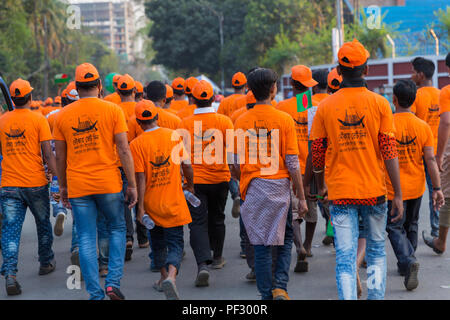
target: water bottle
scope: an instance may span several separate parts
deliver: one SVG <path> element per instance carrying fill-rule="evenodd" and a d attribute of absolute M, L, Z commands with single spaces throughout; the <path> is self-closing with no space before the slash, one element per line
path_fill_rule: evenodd
<path fill-rule="evenodd" d="M 194 207 L 199 207 L 201 203 L 201 200 L 199 199 L 193 194 L 187 190 L 184 190 L 184 194 L 187 201 Z"/>
<path fill-rule="evenodd" d="M 51 200 L 50 201 L 51 204 L 54 205 L 58 204 L 58 203 L 54 198 L 54 194 L 58 194 L 59 192 L 59 186 L 58 181 L 56 176 L 53 176 L 52 181 L 50 187 Z"/>
<path fill-rule="evenodd" d="M 152 230 L 155 226 L 155 224 L 153 220 L 151 219 L 149 215 L 145 214 L 144 215 L 142 219 L 142 222 L 144 225 L 148 230 Z"/>

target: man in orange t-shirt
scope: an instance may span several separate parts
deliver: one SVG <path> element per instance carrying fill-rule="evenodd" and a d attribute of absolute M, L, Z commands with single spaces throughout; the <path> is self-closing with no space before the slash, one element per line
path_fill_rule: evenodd
<path fill-rule="evenodd" d="M 109 254 L 108 274 L 105 281 L 106 294 L 113 300 L 121 300 L 125 298 L 120 291 L 120 282 L 123 272 L 126 242 L 126 227 L 124 215 L 125 200 L 129 208 L 134 207 L 137 202 L 137 193 L 133 161 L 126 136 L 127 126 L 123 112 L 118 105 L 99 99 L 98 96 L 101 89 L 101 82 L 97 69 L 91 64 L 85 63 L 76 67 L 75 80 L 80 99 L 60 111 L 54 126 L 54 137 L 56 146 L 57 166 L 61 197 L 65 206 L 73 210 L 79 238 L 79 253 L 82 274 L 91 299 L 104 299 L 105 293 L 99 283 L 96 239 L 97 231 L 97 218 L 101 214 L 108 224 Z M 122 190 L 121 174 L 117 167 L 117 156 L 118 154 L 128 182 L 128 186 L 125 199 Z"/>
<path fill-rule="evenodd" d="M 29 208 L 35 219 L 38 236 L 39 258 L 40 264 L 39 275 L 45 275 L 55 270 L 54 254 L 52 250 L 53 239 L 50 215 L 48 182 L 42 160 L 45 160 L 51 173 L 56 175 L 56 169 L 55 158 L 52 152 L 51 145 L 52 136 L 46 119 L 41 115 L 30 110 L 33 89 L 28 81 L 18 79 L 11 84 L 10 93 L 15 106 L 14 110 L 6 113 L 0 119 L 0 147 L 3 158 L 2 163 L 1 191 L 2 221 L 2 254 L 3 258 L 2 273 L 5 277 L 6 283 L 6 291 L 8 295 L 16 295 L 21 294 L 21 287 L 16 279 L 21 232 L 27 209 Z"/>
<path fill-rule="evenodd" d="M 192 116 L 183 119 L 179 127 L 185 144 L 190 151 L 194 177 L 195 194 L 202 202 L 198 208 L 189 206 L 193 220 L 190 226 L 190 241 L 198 267 L 198 273 L 195 286 L 208 286 L 209 272 L 206 266 L 212 263 L 212 268 L 221 269 L 226 264 L 223 255 L 223 249 L 225 237 L 225 216 L 224 212 L 228 194 L 228 184 L 231 177 L 227 161 L 226 131 L 234 128 L 228 117 L 216 113 L 212 105 L 214 98 L 213 88 L 209 82 L 202 80 L 195 85 L 192 91 L 193 102 L 197 107 Z M 211 250 L 214 255 L 211 257 Z"/>
<path fill-rule="evenodd" d="M 171 104 L 170 109 L 176 112 L 175 113 L 175 114 L 179 111 L 188 106 L 189 104 L 185 94 L 185 81 L 183 78 L 179 77 L 175 79 L 174 79 L 171 86 L 173 90 L 174 96 L 174 98 Z"/>
<path fill-rule="evenodd" d="M 364 230 L 367 230 L 367 259 L 368 269 L 376 272 L 377 284 L 368 288 L 368 299 L 383 299 L 385 294 L 386 271 L 385 236 L 387 213 L 385 177 L 382 173 L 386 167 L 395 192 L 392 204 L 391 215 L 395 216 L 393 222 L 400 220 L 403 213 L 403 202 L 399 175 L 397 151 L 394 134 L 395 130 L 389 102 L 381 96 L 368 90 L 364 78 L 368 73 L 367 62 L 370 55 L 363 45 L 356 40 L 344 44 L 338 52 L 339 65 L 337 70 L 343 77 L 340 90 L 326 99 L 320 104 L 313 121 L 310 139 L 312 140 L 312 160 L 319 197 L 331 200 L 330 212 L 335 234 L 336 256 L 336 277 L 339 299 L 357 299 L 356 271 L 356 255 L 357 257 L 359 217 L 362 217 Z M 324 175 L 325 165 L 328 169 Z M 324 176 L 326 180 L 327 191 L 325 185 Z"/>
<path fill-rule="evenodd" d="M 119 104 L 121 103 L 121 99 L 117 91 L 118 82 L 121 76 L 122 75 L 116 74 L 113 78 L 113 85 L 115 92 L 105 97 L 104 100 L 117 104 Z"/>
<path fill-rule="evenodd" d="M 412 62 L 412 79 L 418 87 L 416 99 L 410 110 L 417 115 L 416 116 L 428 123 L 433 133 L 434 149 L 435 153 L 437 150 L 437 145 L 439 122 L 439 97 L 440 93 L 439 89 L 433 87 L 432 80 L 435 70 L 435 66 L 432 61 L 421 57 L 417 57 Z M 439 232 L 439 211 L 435 210 L 432 201 L 432 184 L 427 165 L 425 163 L 425 170 L 426 178 L 429 194 L 429 203 L 431 236 L 437 237 Z"/>
<path fill-rule="evenodd" d="M 179 299 L 175 283 L 183 255 L 184 242 L 183 231 L 183 226 L 192 222 L 184 194 L 182 189 L 185 189 L 194 194 L 193 173 L 191 165 L 187 163 L 188 156 L 180 137 L 174 139 L 176 132 L 169 129 L 158 127 L 157 122 L 158 115 L 161 110 L 150 101 L 146 100 L 136 104 L 136 118 L 144 133 L 133 141 L 130 146 L 135 165 L 139 196 L 139 208 L 137 214 L 137 219 L 142 222 L 144 215 L 148 215 L 155 223 L 155 227 L 150 232 L 155 268 L 161 271 L 161 279 L 153 285 L 155 289 L 164 291 L 168 299 Z M 187 182 L 186 186 L 183 188 L 180 170 L 180 164 Z M 181 145 L 180 154 L 173 152 Z"/>
<path fill-rule="evenodd" d="M 418 276 L 419 264 L 415 256 L 418 237 L 418 225 L 420 206 L 425 187 L 425 174 L 423 165 L 425 161 L 429 169 L 433 187 L 432 198 L 436 208 L 441 207 L 444 201 L 444 196 L 441 190 L 441 183 L 438 168 L 435 161 L 433 135 L 431 129 L 428 124 L 414 115 L 410 109 L 416 97 L 416 85 L 411 80 L 399 80 L 393 88 L 393 103 L 397 109 L 394 115 L 395 135 L 399 157 L 400 176 L 403 199 L 404 214 L 401 220 L 394 222 L 389 218 L 386 229 L 397 260 L 398 272 L 405 276 L 404 283 L 407 290 L 412 290 L 418 287 Z M 388 196 L 388 211 L 391 207 L 394 191 L 390 179 L 386 177 Z"/>
<path fill-rule="evenodd" d="M 194 109 L 195 111 L 196 107 L 194 103 L 194 99 L 192 95 L 192 91 L 194 87 L 199 81 L 196 77 L 191 77 L 187 79 L 186 78 L 184 91 L 188 98 L 189 102 L 189 104 L 185 107 L 177 112 L 177 116 L 181 119 L 183 119 L 190 116 L 194 114 Z"/>
<path fill-rule="evenodd" d="M 235 93 L 223 99 L 219 106 L 217 113 L 225 115 L 229 117 L 237 110 L 233 110 L 234 102 L 237 98 L 245 96 L 246 91 L 247 87 L 247 78 L 242 72 L 238 72 L 232 76 L 232 85 Z"/>

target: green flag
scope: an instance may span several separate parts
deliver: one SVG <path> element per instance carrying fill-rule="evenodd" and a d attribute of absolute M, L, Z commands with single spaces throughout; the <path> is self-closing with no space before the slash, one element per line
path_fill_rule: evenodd
<path fill-rule="evenodd" d="M 305 92 L 297 95 L 296 94 L 297 104 L 297 112 L 302 112 L 312 107 L 312 98 L 311 91 L 309 90 Z"/>
<path fill-rule="evenodd" d="M 57 84 L 62 84 L 70 82 L 70 79 L 68 75 L 66 74 L 56 74 L 54 78 L 54 83 Z"/>

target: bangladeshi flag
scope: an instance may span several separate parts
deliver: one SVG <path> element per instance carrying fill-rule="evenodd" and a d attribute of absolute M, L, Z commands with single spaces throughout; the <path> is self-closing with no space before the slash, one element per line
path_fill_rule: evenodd
<path fill-rule="evenodd" d="M 56 76 L 55 74 L 54 80 L 55 84 L 62 84 L 70 82 L 70 79 L 68 75 L 66 74 L 57 74 Z"/>
<path fill-rule="evenodd" d="M 312 103 L 312 95 L 310 90 L 306 91 L 306 92 L 296 95 L 297 103 L 297 112 L 301 112 L 305 111 L 313 106 Z"/>

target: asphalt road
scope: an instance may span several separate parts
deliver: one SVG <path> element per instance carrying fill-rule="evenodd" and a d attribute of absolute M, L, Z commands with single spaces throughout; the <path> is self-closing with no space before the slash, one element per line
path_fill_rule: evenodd
<path fill-rule="evenodd" d="M 239 257 L 239 220 L 231 217 L 231 201 L 229 201 L 226 210 L 226 221 L 227 229 L 224 256 L 227 262 L 223 270 L 211 270 L 210 286 L 206 288 L 195 288 L 194 283 L 196 272 L 196 263 L 188 239 L 188 228 L 185 229 L 185 243 L 186 255 L 177 281 L 177 285 L 181 299 L 200 300 L 252 300 L 259 299 L 256 284 L 245 280 L 245 276 L 249 271 L 245 260 Z M 54 248 L 56 260 L 56 271 L 43 277 L 38 275 L 37 235 L 32 215 L 28 213 L 24 225 L 20 249 L 18 280 L 22 287 L 22 295 L 14 297 L 7 297 L 2 282 L 0 292 L 0 299 L 83 300 L 89 298 L 82 284 L 81 290 L 67 288 L 68 275 L 65 271 L 70 264 L 71 216 L 66 222 L 66 228 L 63 236 L 54 238 Z M 450 256 L 448 252 L 441 256 L 437 255 L 422 242 L 421 235 L 416 255 L 420 263 L 419 286 L 415 291 L 409 292 L 404 288 L 403 278 L 397 275 L 396 260 L 389 242 L 386 241 L 388 269 L 386 299 L 450 299 Z M 297 274 L 293 272 L 295 255 L 294 248 L 288 290 L 291 298 L 301 300 L 314 299 L 325 300 L 338 298 L 335 280 L 335 256 L 332 246 L 323 246 L 321 241 L 325 233 L 324 220 L 319 216 L 319 223 L 313 243 L 313 257 L 309 259 L 309 273 Z M 125 265 L 121 288 L 127 299 L 164 300 L 166 296 L 152 289 L 152 285 L 159 277 L 159 273 L 152 273 L 149 269 L 148 249 L 139 249 L 136 243 L 132 260 Z M 428 198 L 426 195 L 422 203 L 419 227 L 420 235 L 423 229 L 429 230 Z M 361 269 L 361 279 L 366 280 L 365 269 Z M 367 290 L 364 282 L 363 300 L 367 295 Z"/>

